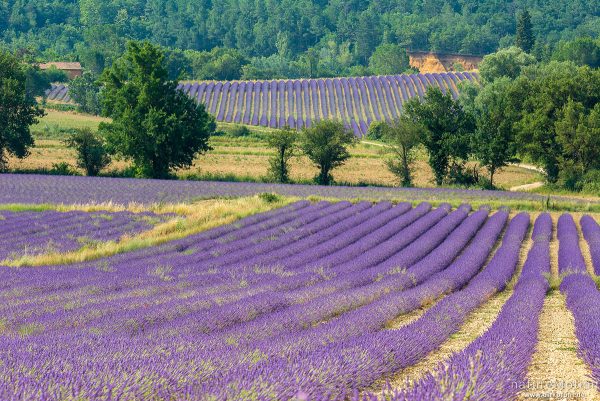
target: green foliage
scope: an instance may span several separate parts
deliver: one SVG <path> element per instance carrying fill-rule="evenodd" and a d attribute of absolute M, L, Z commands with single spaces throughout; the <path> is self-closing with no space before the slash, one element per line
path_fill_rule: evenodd
<path fill-rule="evenodd" d="M 75 175 L 79 175 L 76 170 L 74 170 L 70 164 L 66 162 L 60 162 L 58 163 L 53 163 L 51 168 L 47 173 L 51 175 L 68 175 L 72 176 Z"/>
<path fill-rule="evenodd" d="M 600 40 L 595 40 L 589 37 L 583 37 L 570 41 L 561 41 L 553 52 L 552 57 L 553 60 L 562 61 L 571 61 L 580 66 L 588 65 L 592 68 L 600 68 Z"/>
<path fill-rule="evenodd" d="M 518 77 L 524 67 L 536 64 L 536 59 L 532 56 L 528 54 L 518 47 L 511 47 L 509 48 L 500 50 L 492 54 L 485 56 L 479 66 L 479 73 L 484 83 L 488 83 L 503 77 L 514 79 Z"/>
<path fill-rule="evenodd" d="M 347 147 L 355 144 L 357 140 L 352 131 L 346 128 L 342 122 L 331 120 L 321 120 L 309 128 L 306 128 L 302 131 L 300 139 L 300 147 L 305 155 L 314 163 L 319 170 L 319 174 L 315 177 L 315 181 L 319 184 L 324 185 L 329 185 L 332 181 L 331 171 L 335 168 L 343 165 L 350 156 Z"/>
<path fill-rule="evenodd" d="M 521 147 L 521 152 L 528 155 L 533 161 L 542 165 L 550 182 L 558 181 L 562 160 L 572 160 L 576 163 L 581 163 L 591 158 L 569 150 L 571 145 L 580 146 L 578 141 L 589 144 L 589 136 L 593 136 L 595 115 L 592 111 L 600 100 L 600 70 L 592 70 L 588 67 L 579 67 L 569 62 L 553 62 L 526 68 L 510 88 L 508 96 L 515 100 L 514 107 L 518 115 L 515 125 L 518 133 L 517 139 Z"/>
<path fill-rule="evenodd" d="M 182 92 L 177 90 L 177 82 L 168 79 L 168 72 L 165 65 L 165 56 L 160 48 L 149 43 L 129 42 L 126 53 L 104 72 L 100 79 L 104 86 L 102 101 L 104 113 L 113 119 L 113 123 L 102 123 L 99 130 L 105 134 L 109 149 L 115 154 L 132 160 L 141 175 L 156 178 L 168 177 L 172 169 L 190 166 L 196 155 L 209 150 L 208 139 L 216 127 L 213 117 L 206 112 L 204 106 L 197 104 Z"/>
<path fill-rule="evenodd" d="M 232 126 L 227 132 L 228 135 L 232 137 L 247 137 L 251 136 L 252 132 L 251 131 L 248 127 L 244 125 L 240 125 L 236 124 L 237 125 Z"/>
<path fill-rule="evenodd" d="M 294 155 L 296 148 L 296 144 L 298 133 L 288 128 L 287 128 L 273 132 L 268 138 L 267 141 L 268 146 L 272 148 L 276 151 L 276 155 L 269 159 L 269 175 L 277 182 L 284 183 L 289 182 L 289 161 Z"/>
<path fill-rule="evenodd" d="M 473 130 L 474 123 L 470 115 L 466 112 L 458 101 L 454 101 L 448 92 L 445 96 L 439 88 L 429 88 L 423 100 L 417 97 L 410 100 L 407 104 L 405 110 L 408 117 L 412 120 L 420 124 L 427 130 L 423 138 L 423 143 L 429 154 L 429 163 L 434 173 L 436 184 L 441 186 L 447 177 L 451 165 L 457 165 L 470 155 L 470 134 Z"/>
<path fill-rule="evenodd" d="M 105 147 L 103 138 L 89 129 L 76 130 L 64 141 L 67 146 L 74 149 L 77 154 L 77 166 L 85 170 L 88 176 L 97 176 L 101 170 L 110 164 L 110 159 Z"/>
<path fill-rule="evenodd" d="M 34 143 L 30 130 L 31 125 L 37 123 L 39 117 L 44 115 L 43 110 L 39 108 L 34 98 L 35 92 L 28 90 L 28 73 L 29 67 L 20 62 L 17 58 L 9 53 L 0 51 L 0 171 L 7 169 L 7 156 L 12 155 L 18 158 L 25 158 L 29 153 L 29 149 Z"/>
<path fill-rule="evenodd" d="M 527 53 L 530 53 L 534 46 L 535 40 L 533 33 L 533 28 L 529 11 L 525 9 L 518 17 L 517 21 L 516 36 L 515 45 L 520 48 Z"/>
<path fill-rule="evenodd" d="M 494 173 L 509 163 L 516 161 L 517 144 L 515 139 L 516 135 L 513 124 L 518 117 L 514 105 L 515 99 L 510 97 L 510 88 L 512 81 L 506 77 L 501 77 L 483 87 L 472 101 L 472 103 L 462 99 L 465 109 L 471 112 L 475 120 L 476 126 L 475 131 L 471 138 L 471 144 L 474 157 L 490 172 L 489 187 L 493 188 Z"/>
<path fill-rule="evenodd" d="M 404 187 L 408 187 L 412 186 L 412 173 L 414 158 L 414 150 L 422 141 L 425 131 L 422 125 L 416 123 L 405 117 L 401 117 L 383 126 L 383 132 L 386 143 L 389 145 L 385 150 L 392 156 L 386 160 L 386 165 L 390 171 L 399 178 L 400 185 Z"/>
<path fill-rule="evenodd" d="M 273 193 L 266 193 L 266 192 L 258 195 L 258 197 L 267 203 L 273 203 L 278 202 L 282 200 L 282 198 L 279 194 Z"/>
<path fill-rule="evenodd" d="M 98 115 L 101 113 L 101 106 L 99 97 L 100 91 L 100 87 L 95 76 L 89 72 L 85 72 L 82 76 L 74 78 L 69 85 L 69 93 L 71 97 L 78 105 L 79 111 L 91 114 Z"/>
<path fill-rule="evenodd" d="M 370 125 L 368 129 L 366 137 L 369 139 L 374 140 L 383 140 L 384 138 L 384 132 L 383 132 L 386 125 L 386 123 L 382 121 L 373 121 Z"/>
<path fill-rule="evenodd" d="M 5 0 L 0 7 L 0 41 L 13 50 L 27 49 L 43 60 L 80 60 L 89 71 L 99 74 L 123 53 L 127 39 L 146 40 L 168 48 L 210 53 L 209 61 L 192 62 L 184 66 L 185 73 L 199 74 L 190 78 L 223 79 L 237 79 L 246 61 L 252 64 L 247 70 L 247 77 L 301 76 L 305 77 L 363 75 L 370 59 L 381 45 L 394 44 L 408 49 L 473 54 L 486 54 L 515 43 L 515 6 L 527 8 L 533 16 L 536 35 L 551 47 L 561 39 L 584 35 L 595 37 L 599 34 L 597 11 L 588 0 L 526 1 L 522 2 L 487 0 L 458 2 L 407 0 L 396 1 L 282 0 L 197 1 L 193 0 Z"/>
<path fill-rule="evenodd" d="M 200 52 L 192 50 L 186 50 L 185 55 L 189 62 L 192 70 L 187 74 L 189 78 L 193 79 L 208 80 L 239 80 L 242 76 L 242 67 L 249 62 L 238 50 L 217 47 L 209 51 Z"/>
<path fill-rule="evenodd" d="M 392 44 L 383 44 L 377 47 L 369 59 L 369 69 L 372 74 L 377 75 L 390 75 L 402 73 L 410 68 L 409 59 L 408 55 L 405 49 L 398 45 Z"/>

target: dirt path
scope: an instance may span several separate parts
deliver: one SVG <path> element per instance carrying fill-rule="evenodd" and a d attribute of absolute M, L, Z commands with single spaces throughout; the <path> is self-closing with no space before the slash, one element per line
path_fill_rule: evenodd
<path fill-rule="evenodd" d="M 514 192 L 524 192 L 533 190 L 541 187 L 545 184 L 544 183 L 540 181 L 532 183 L 516 186 L 509 188 L 509 191 Z"/>
<path fill-rule="evenodd" d="M 527 253 L 531 246 L 530 229 L 521 247 L 519 261 L 513 278 L 504 291 L 493 296 L 469 315 L 459 331 L 454 334 L 437 349 L 415 364 L 398 372 L 394 376 L 373 386 L 372 391 L 381 392 L 385 395 L 385 388 L 387 381 L 392 389 L 405 388 L 412 385 L 426 374 L 436 368 L 442 362 L 447 360 L 454 354 L 464 349 L 472 342 L 486 332 L 496 319 L 501 309 L 510 296 L 515 283 L 521 272 Z M 420 311 L 413 316 L 407 317 L 408 322 L 402 321 L 403 326 L 421 316 L 426 311 Z M 500 245 L 502 241 L 497 241 L 485 265 L 487 266 Z"/>
<path fill-rule="evenodd" d="M 557 290 L 547 296 L 540 318 L 540 327 L 537 347 L 528 370 L 527 378 L 528 388 L 521 392 L 519 400 L 523 401 L 540 398 L 548 401 L 569 400 L 591 401 L 600 399 L 593 383 L 588 377 L 591 373 L 588 367 L 577 354 L 578 344 L 575 332 L 573 316 L 567 309 L 564 296 Z"/>
<path fill-rule="evenodd" d="M 521 392 L 519 400 L 542 399 L 551 401 L 560 400 L 569 400 L 596 401 L 600 400 L 600 396 L 594 384 L 589 378 L 591 371 L 582 359 L 577 355 L 578 343 L 576 336 L 573 316 L 567 308 L 565 302 L 565 297 L 556 289 L 547 296 L 540 317 L 540 326 L 537 346 L 528 370 L 527 379 L 528 387 Z M 558 280 L 558 242 L 556 238 L 556 216 L 554 216 L 553 238 L 550 245 L 551 264 L 551 272 L 554 280 Z M 582 247 L 584 255 L 586 249 Z"/>

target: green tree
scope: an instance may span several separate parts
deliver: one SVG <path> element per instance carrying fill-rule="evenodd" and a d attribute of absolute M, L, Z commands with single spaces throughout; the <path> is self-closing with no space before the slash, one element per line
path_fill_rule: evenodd
<path fill-rule="evenodd" d="M 286 128 L 273 132 L 267 139 L 267 145 L 277 151 L 275 155 L 269 159 L 269 172 L 273 179 L 278 182 L 283 183 L 289 182 L 289 161 L 294 155 L 296 148 L 297 132 L 286 127 Z"/>
<path fill-rule="evenodd" d="M 490 175 L 489 187 L 494 188 L 494 175 L 498 170 L 512 162 L 515 162 L 517 147 L 513 125 L 517 118 L 514 107 L 514 99 L 510 97 L 509 88 L 512 82 L 509 78 L 504 77 L 496 80 L 492 83 L 484 86 L 474 100 L 473 110 L 476 126 L 472 141 L 473 154 L 483 167 L 487 169 Z"/>
<path fill-rule="evenodd" d="M 600 68 L 600 40 L 595 40 L 589 37 L 584 37 L 566 42 L 560 42 L 552 55 L 552 60 L 565 61 L 571 61 L 580 66 L 588 65 L 592 68 Z"/>
<path fill-rule="evenodd" d="M 305 155 L 314 163 L 319 170 L 319 174 L 315 177 L 315 181 L 319 184 L 324 185 L 329 185 L 332 181 L 331 171 L 335 168 L 343 165 L 350 156 L 348 146 L 354 145 L 357 140 L 352 131 L 346 128 L 342 122 L 331 120 L 321 120 L 309 128 L 305 128 L 302 132 L 300 138 L 300 147 Z"/>
<path fill-rule="evenodd" d="M 593 70 L 586 66 L 578 67 L 571 62 L 550 62 L 550 63 L 526 68 L 520 76 L 511 87 L 509 96 L 515 100 L 515 107 L 519 116 L 515 124 L 521 152 L 530 156 L 533 161 L 541 165 L 544 169 L 550 182 L 556 182 L 559 178 L 564 152 L 563 144 L 559 140 L 560 136 L 557 130 L 557 122 L 564 117 L 565 106 L 571 101 L 579 104 L 583 107 L 583 111 L 576 114 L 588 114 L 600 100 L 600 70 Z"/>
<path fill-rule="evenodd" d="M 569 99 L 560 114 L 560 118 L 555 122 L 557 141 L 562 146 L 562 154 L 559 158 L 560 167 L 563 179 L 570 189 L 576 189 L 576 182 L 581 180 L 587 172 L 600 168 L 600 103 L 595 105 L 593 109 L 588 110 L 580 103 Z M 570 180 L 565 177 L 574 176 Z"/>
<path fill-rule="evenodd" d="M 535 39 L 533 33 L 533 29 L 530 12 L 526 9 L 519 14 L 517 21 L 516 36 L 515 45 L 520 48 L 527 53 L 530 53 L 533 48 L 535 43 Z"/>
<path fill-rule="evenodd" d="M 470 134 L 473 130 L 473 122 L 471 118 L 458 101 L 454 101 L 449 93 L 444 95 L 439 88 L 429 88 L 422 101 L 417 96 L 408 102 L 405 109 L 406 113 L 409 118 L 425 127 L 426 132 L 423 138 L 423 143 L 429 154 L 429 163 L 434 173 L 436 185 L 442 185 L 448 173 L 450 166 L 467 158 L 471 151 L 470 146 Z"/>
<path fill-rule="evenodd" d="M 133 160 L 139 174 L 150 177 L 159 178 L 168 177 L 172 169 L 190 166 L 197 155 L 210 150 L 208 143 L 209 137 L 215 130 L 214 118 L 207 113 L 203 105 L 197 104 L 181 91 L 177 90 L 177 81 L 169 80 L 162 49 L 147 42 L 128 42 L 125 54 L 103 73 L 99 81 L 104 84 L 102 100 L 103 112 L 114 120 L 110 123 L 101 123 L 100 129 L 105 135 L 109 148 L 114 154 Z"/>
<path fill-rule="evenodd" d="M 383 44 L 377 47 L 369 59 L 369 69 L 372 74 L 379 75 L 389 75 L 402 73 L 410 68 L 409 59 L 408 55 L 405 49 L 398 45 L 394 44 Z"/>
<path fill-rule="evenodd" d="M 237 49 L 214 48 L 209 52 L 200 52 L 189 50 L 185 51 L 185 55 L 191 65 L 191 69 L 190 78 L 194 79 L 209 80 L 236 80 L 241 78 L 242 72 L 242 67 L 249 62 Z"/>
<path fill-rule="evenodd" d="M 88 176 L 97 176 L 101 170 L 110 164 L 110 157 L 107 153 L 103 138 L 89 129 L 88 128 L 77 130 L 64 141 L 67 146 L 74 149 L 77 154 L 77 166 L 85 170 Z"/>
<path fill-rule="evenodd" d="M 29 148 L 34 145 L 30 130 L 30 126 L 36 123 L 39 117 L 44 115 L 43 110 L 39 108 L 32 93 L 27 90 L 27 66 L 23 64 L 14 56 L 7 52 L 0 50 L 0 171 L 6 170 L 8 162 L 7 158 L 11 155 L 19 158 L 25 158 L 29 153 Z"/>
<path fill-rule="evenodd" d="M 412 174 L 415 148 L 422 142 L 422 138 L 425 133 L 423 126 L 412 121 L 406 117 L 401 117 L 384 125 L 383 129 L 384 135 L 384 139 L 388 145 L 386 149 L 387 153 L 391 154 L 391 158 L 386 160 L 386 164 L 389 170 L 399 178 L 401 186 L 408 187 L 412 186 Z"/>
<path fill-rule="evenodd" d="M 484 84 L 492 82 L 496 79 L 503 77 L 514 79 L 518 77 L 524 67 L 536 64 L 536 59 L 519 48 L 514 46 L 509 48 L 500 50 L 492 54 L 485 56 L 479 66 L 479 72 Z"/>
<path fill-rule="evenodd" d="M 86 113 L 97 115 L 101 114 L 101 106 L 99 97 L 100 91 L 100 87 L 95 76 L 90 72 L 84 72 L 82 76 L 74 78 L 69 85 L 69 95 L 79 106 L 79 110 Z"/>

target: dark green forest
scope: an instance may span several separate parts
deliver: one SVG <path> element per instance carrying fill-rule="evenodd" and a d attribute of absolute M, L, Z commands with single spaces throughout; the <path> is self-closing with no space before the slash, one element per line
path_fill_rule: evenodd
<path fill-rule="evenodd" d="M 148 40 L 169 49 L 173 66 L 183 66 L 180 77 L 225 79 L 376 74 L 402 71 L 381 71 L 381 58 L 388 59 L 398 54 L 397 48 L 482 55 L 515 43 L 516 18 L 524 9 L 530 12 L 535 42 L 532 52 L 539 59 L 548 58 L 554 48 L 562 41 L 584 36 L 596 38 L 600 35 L 600 2 L 586 0 L 524 1 L 476 0 L 224 0 L 3 0 L 0 4 L 0 39 L 4 47 L 35 60 L 81 61 L 87 69 L 99 72 L 123 52 L 128 40 Z M 406 60 L 399 58 L 396 69 L 407 69 Z"/>

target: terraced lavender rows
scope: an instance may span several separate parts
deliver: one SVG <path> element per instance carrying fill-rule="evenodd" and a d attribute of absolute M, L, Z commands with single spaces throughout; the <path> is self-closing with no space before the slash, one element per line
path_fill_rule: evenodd
<path fill-rule="evenodd" d="M 301 202 L 155 247 L 72 265 L 0 269 L 0 400 L 22 400 L 318 400 L 377 399 L 368 394 L 378 382 L 419 361 L 450 338 L 476 309 L 504 288 L 515 272 L 530 223 L 529 215 L 521 212 L 510 219 L 508 211 L 473 210 L 467 203 L 454 210 L 447 203 L 433 209 L 430 204 L 347 202 Z M 534 222 L 533 245 L 513 294 L 490 329 L 472 344 L 410 388 L 398 389 L 393 400 L 463 399 L 466 393 L 477 395 L 478 399 L 513 399 L 517 394 L 512 382 L 523 380 L 536 343 L 537 322 L 548 286 L 544 274 L 550 271 L 549 246 L 553 221 L 544 213 Z M 577 231 L 568 216 L 562 216 L 559 225 L 561 269 L 572 276 L 585 277 L 578 254 Z M 595 308 L 577 302 L 576 295 L 566 295 L 577 319 L 594 319 Z M 420 318 L 398 329 L 389 329 L 389 322 L 423 307 L 429 308 Z M 26 232 L 27 215 L 22 215 L 10 225 L 0 226 L 0 239 L 8 238 L 12 229 Z M 588 216 L 582 222 L 584 234 L 592 247 L 600 229 Z M 48 220 L 65 227 L 77 227 L 79 217 L 51 216 Z M 592 339 L 597 326 L 580 325 L 578 335 Z M 596 350 L 594 341 L 580 341 L 587 355 Z"/>
<path fill-rule="evenodd" d="M 19 257 L 44 253 L 73 251 L 89 245 L 110 241 L 118 241 L 123 235 L 134 235 L 150 229 L 157 224 L 165 221 L 173 216 L 158 215 L 148 212 L 139 213 L 123 212 L 100 212 L 88 213 L 79 211 L 61 212 L 53 211 L 31 212 L 13 212 L 0 210 L 0 260 L 20 258 Z"/>
<path fill-rule="evenodd" d="M 404 104 L 413 97 L 423 95 L 429 87 L 437 87 L 445 93 L 450 93 L 455 99 L 458 95 L 459 84 L 464 81 L 478 81 L 478 75 L 474 72 L 451 72 L 446 73 L 420 74 L 347 78 L 219 82 L 209 81 L 180 84 L 178 89 L 205 106 L 208 111 L 215 116 L 217 121 L 275 128 L 287 126 L 298 129 L 311 126 L 313 122 L 325 119 L 337 119 L 342 121 L 358 136 L 365 135 L 372 121 L 390 120 L 400 115 Z M 68 91 L 68 87 L 63 84 L 55 84 L 47 93 L 48 99 L 65 102 L 71 101 Z"/>

